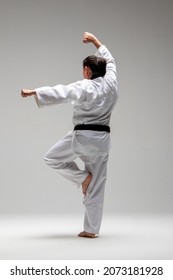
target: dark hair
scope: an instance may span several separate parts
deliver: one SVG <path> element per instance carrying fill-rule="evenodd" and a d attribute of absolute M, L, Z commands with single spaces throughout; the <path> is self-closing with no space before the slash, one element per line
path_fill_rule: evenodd
<path fill-rule="evenodd" d="M 92 75 L 91 79 L 94 79 L 101 76 L 103 77 L 105 75 L 106 71 L 106 61 L 103 57 L 99 57 L 94 55 L 91 55 L 87 57 L 83 60 L 83 67 L 86 67 L 84 66 L 90 67 L 91 71 L 92 71 Z"/>

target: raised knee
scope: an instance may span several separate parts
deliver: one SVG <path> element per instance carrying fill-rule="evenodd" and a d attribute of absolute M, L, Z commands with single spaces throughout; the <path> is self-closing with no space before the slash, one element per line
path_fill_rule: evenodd
<path fill-rule="evenodd" d="M 54 161 L 45 155 L 44 157 L 44 161 L 47 165 L 51 165 L 53 162 Z"/>
<path fill-rule="evenodd" d="M 46 155 L 45 154 L 44 160 L 47 165 L 52 168 L 57 169 L 61 169 L 63 165 L 63 163 L 58 161 L 58 159 L 51 158 Z"/>

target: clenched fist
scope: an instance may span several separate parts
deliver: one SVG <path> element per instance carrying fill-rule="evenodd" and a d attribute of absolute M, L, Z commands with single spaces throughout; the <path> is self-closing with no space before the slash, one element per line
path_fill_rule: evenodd
<path fill-rule="evenodd" d="M 102 44 L 96 37 L 96 36 L 91 33 L 87 32 L 85 32 L 83 36 L 83 43 L 92 43 L 97 47 L 95 48 L 99 48 Z"/>

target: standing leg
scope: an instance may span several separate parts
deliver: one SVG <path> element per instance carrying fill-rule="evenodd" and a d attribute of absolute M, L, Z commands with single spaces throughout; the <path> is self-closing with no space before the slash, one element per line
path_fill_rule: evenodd
<path fill-rule="evenodd" d="M 84 232 L 80 233 L 79 236 L 83 237 L 95 237 L 95 234 L 98 234 L 101 225 L 103 209 L 104 197 L 104 193 L 107 174 L 107 166 L 108 156 L 106 153 L 106 155 L 91 157 L 81 157 L 81 159 L 85 162 L 85 166 L 86 170 L 87 171 L 92 174 L 92 179 L 88 187 L 86 194 L 84 198 L 85 211 L 84 224 Z M 85 236 L 87 232 L 90 235 L 86 236 Z"/>

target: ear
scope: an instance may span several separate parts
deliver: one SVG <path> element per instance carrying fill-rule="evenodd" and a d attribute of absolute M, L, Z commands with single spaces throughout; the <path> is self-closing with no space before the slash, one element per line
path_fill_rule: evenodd
<path fill-rule="evenodd" d="M 92 72 L 90 68 L 91 67 L 87 67 L 87 72 L 88 78 L 89 80 L 92 76 Z"/>

